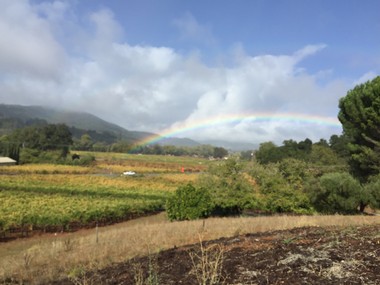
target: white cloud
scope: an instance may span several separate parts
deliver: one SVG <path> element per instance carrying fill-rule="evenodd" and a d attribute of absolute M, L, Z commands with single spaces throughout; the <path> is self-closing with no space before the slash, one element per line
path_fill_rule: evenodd
<path fill-rule="evenodd" d="M 325 44 L 320 44 L 316 45 L 308 45 L 294 53 L 294 55 L 293 57 L 297 60 L 295 61 L 300 61 L 306 57 L 307 57 L 314 54 L 327 47 L 327 45 Z"/>
<path fill-rule="evenodd" d="M 204 44 L 214 44 L 216 41 L 212 33 L 211 27 L 204 25 L 200 24 L 196 19 L 191 13 L 187 12 L 182 17 L 177 19 L 172 22 L 179 29 L 180 35 L 181 40 L 189 41 Z"/>
<path fill-rule="evenodd" d="M 294 113 L 321 116 L 336 116 L 339 98 L 346 94 L 347 84 L 337 80 L 331 80 L 322 85 L 318 81 L 319 74 L 309 74 L 302 66 L 302 60 L 320 51 L 326 45 L 309 45 L 291 54 L 252 56 L 246 54 L 241 47 L 235 63 L 228 66 L 210 66 L 203 62 L 197 54 L 181 55 L 174 48 L 132 45 L 122 40 L 123 30 L 110 10 L 104 9 L 92 13 L 87 19 L 90 29 L 73 19 L 70 23 L 70 38 L 75 40 L 79 48 L 73 52 L 72 46 L 67 46 L 68 38 L 62 38 L 66 33 L 57 34 L 50 28 L 59 24 L 65 27 L 63 14 L 72 13 L 70 6 L 57 1 L 50 6 L 32 6 L 26 1 L 3 1 L 0 16 L 0 101 L 4 103 L 51 105 L 86 111 L 118 124 L 128 129 L 158 132 L 171 128 L 176 129 L 191 126 L 210 117 L 223 117 L 234 114 L 281 113 Z M 254 123 L 251 119 L 224 124 L 217 124 L 207 128 L 202 128 L 180 134 L 184 136 L 193 136 L 199 139 L 243 140 L 247 142 L 259 142 L 271 140 L 278 142 L 288 138 L 301 139 L 308 137 L 314 140 L 330 135 L 338 129 L 322 125 L 311 125 L 278 121 Z M 189 13 L 185 18 L 176 22 L 186 36 L 198 39 L 210 37 L 210 29 L 204 29 Z"/>
<path fill-rule="evenodd" d="M 109 43 L 118 40 L 122 34 L 122 29 L 120 25 L 114 20 L 114 16 L 111 10 L 103 9 L 93 13 L 89 16 L 90 20 L 94 24 L 95 32 L 95 39 L 100 42 Z"/>
<path fill-rule="evenodd" d="M 43 2 L 39 4 L 38 4 L 34 7 L 37 12 L 48 19 L 50 23 L 57 22 L 65 20 L 64 17 L 65 17 L 69 7 L 67 2 L 59 1 L 54 1 L 52 2 Z"/>
<path fill-rule="evenodd" d="M 32 8 L 27 1 L 19 0 L 21 1 L 1 1 L 0 20 L 0 71 L 7 76 L 15 75 L 16 76 L 41 77 L 46 78 L 59 76 L 64 63 L 65 53 L 50 31 L 49 22 L 35 14 Z"/>
<path fill-rule="evenodd" d="M 373 79 L 377 76 L 379 75 L 372 71 L 370 71 L 364 74 L 358 79 L 354 81 L 352 85 L 353 85 L 352 88 L 356 86 L 357 85 L 362 84 Z"/>

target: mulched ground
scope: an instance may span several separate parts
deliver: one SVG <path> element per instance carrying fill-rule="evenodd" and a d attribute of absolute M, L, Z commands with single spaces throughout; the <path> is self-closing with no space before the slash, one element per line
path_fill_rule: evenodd
<path fill-rule="evenodd" d="M 214 254 L 222 252 L 222 269 L 218 276 L 219 280 L 216 284 L 314 284 L 380 284 L 380 225 L 372 226 L 337 228 L 327 228 L 311 227 L 289 230 L 250 234 L 203 243 L 204 259 L 208 257 L 211 265 Z M 141 257 L 95 272 L 88 273 L 84 276 L 78 276 L 77 280 L 63 280 L 55 284 L 72 284 L 76 281 L 86 281 L 90 284 L 139 284 L 135 282 L 139 277 L 142 284 L 201 284 L 197 281 L 195 267 L 200 273 L 199 260 L 195 254 L 202 256 L 200 244 L 190 246 L 170 249 L 148 257 Z M 191 253 L 195 259 L 193 264 L 190 257 Z"/>

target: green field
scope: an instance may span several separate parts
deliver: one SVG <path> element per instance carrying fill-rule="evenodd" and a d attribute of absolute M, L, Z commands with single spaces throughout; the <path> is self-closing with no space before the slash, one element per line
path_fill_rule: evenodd
<path fill-rule="evenodd" d="M 34 164 L 4 167 L 0 168 L 0 205 L 0 229 L 3 234 L 10 231 L 16 231 L 27 232 L 32 230 L 53 231 L 64 231 L 94 225 L 95 223 L 104 224 L 126 220 L 144 214 L 158 211 L 163 209 L 167 198 L 178 186 L 196 180 L 198 173 L 204 170 L 209 162 L 203 159 L 193 158 L 116 154 L 112 153 L 90 153 L 97 157 L 94 165 L 87 167 L 70 165 Z M 121 174 L 128 169 L 137 172 L 135 177 L 126 177 Z M 182 168 L 186 170 L 185 174 L 181 172 Z"/>

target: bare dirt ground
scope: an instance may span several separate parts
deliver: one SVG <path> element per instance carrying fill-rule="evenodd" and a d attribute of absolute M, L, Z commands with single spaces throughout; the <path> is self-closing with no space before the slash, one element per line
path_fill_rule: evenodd
<path fill-rule="evenodd" d="M 201 272 L 201 268 L 197 267 L 202 259 L 208 258 L 208 263 L 212 264 L 218 254 L 222 257 L 215 275 L 219 281 L 213 284 L 352 284 L 380 284 L 380 225 L 365 226 L 333 227 L 322 228 L 318 227 L 307 227 L 294 229 L 242 235 L 230 238 L 224 238 L 203 243 L 203 252 L 199 244 L 184 247 L 174 248 L 149 256 L 140 257 L 94 272 L 89 272 L 73 276 L 69 279 L 58 281 L 55 284 L 95 284 L 200 284 L 196 277 L 196 272 Z M 149 279 L 151 283 L 142 283 Z"/>

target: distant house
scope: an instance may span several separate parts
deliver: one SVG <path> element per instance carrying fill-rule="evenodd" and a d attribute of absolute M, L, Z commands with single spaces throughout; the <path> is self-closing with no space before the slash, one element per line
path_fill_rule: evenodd
<path fill-rule="evenodd" d="M 0 157 L 0 166 L 7 165 L 15 165 L 17 163 L 16 160 L 14 160 L 8 157 Z"/>

